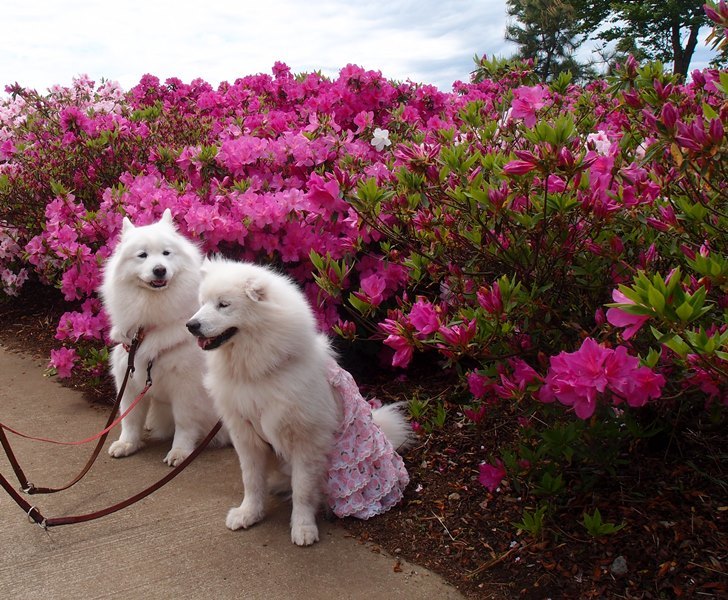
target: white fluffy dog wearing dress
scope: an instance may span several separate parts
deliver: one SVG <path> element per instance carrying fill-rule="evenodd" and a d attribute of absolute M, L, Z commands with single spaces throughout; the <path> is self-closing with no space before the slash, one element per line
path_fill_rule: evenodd
<path fill-rule="evenodd" d="M 101 293 L 105 310 L 112 326 L 110 336 L 117 344 L 111 354 L 111 368 L 118 392 L 124 377 L 128 359 L 128 348 L 135 334 L 141 329 L 144 333 L 135 358 L 137 374 L 128 380 L 120 411 L 125 412 L 145 385 L 147 364 L 152 361 L 151 373 L 153 385 L 142 401 L 122 420 L 120 438 L 111 444 L 107 452 L 113 457 L 124 457 L 133 454 L 142 446 L 145 426 L 151 430 L 152 437 L 160 439 L 173 436 L 172 446 L 163 461 L 174 467 L 187 457 L 218 420 L 213 403 L 203 385 L 204 354 L 186 330 L 185 323 L 196 310 L 202 256 L 199 249 L 176 230 L 171 213 L 167 208 L 160 221 L 149 225 L 136 227 L 125 217 L 120 239 L 105 267 Z M 216 444 L 226 443 L 227 434 L 222 430 L 215 439 Z"/>
<path fill-rule="evenodd" d="M 276 472 L 289 473 L 292 496 L 291 539 L 296 545 L 309 545 L 319 540 L 315 514 L 325 501 L 337 516 L 369 517 L 387 510 L 399 501 L 409 480 L 401 458 L 393 449 L 408 441 L 411 429 L 395 405 L 373 410 L 361 397 L 351 376 L 337 365 L 326 337 L 317 332 L 315 316 L 301 291 L 290 279 L 262 266 L 216 258 L 203 264 L 199 309 L 186 326 L 197 337 L 199 346 L 207 352 L 207 371 L 204 381 L 229 431 L 241 465 L 244 488 L 243 503 L 229 511 L 225 524 L 231 529 L 247 528 L 263 519 L 268 491 L 268 476 Z"/>

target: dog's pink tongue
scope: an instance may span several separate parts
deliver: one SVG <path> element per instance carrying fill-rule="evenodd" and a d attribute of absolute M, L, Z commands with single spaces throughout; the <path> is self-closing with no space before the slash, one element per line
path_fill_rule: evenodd
<path fill-rule="evenodd" d="M 199 347 L 204 350 L 206 348 L 210 341 L 208 338 L 200 337 L 198 337 L 197 340 Z"/>

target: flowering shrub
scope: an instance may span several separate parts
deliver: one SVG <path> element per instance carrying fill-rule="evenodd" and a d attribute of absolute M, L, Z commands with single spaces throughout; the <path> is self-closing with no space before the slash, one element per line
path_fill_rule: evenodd
<path fill-rule="evenodd" d="M 526 422 L 534 410 L 570 411 L 583 421 L 567 430 L 569 443 L 595 435 L 587 423 L 619 423 L 645 404 L 666 413 L 683 404 L 719 407 L 728 403 L 728 167 L 724 126 L 728 113 L 728 74 L 712 70 L 695 73 L 686 85 L 655 63 L 641 67 L 631 58 L 609 78 L 577 88 L 566 74 L 547 85 L 536 81 L 529 63 L 508 64 L 482 59 L 472 83 L 457 82 L 449 94 L 428 86 L 386 81 L 380 74 L 348 65 L 334 81 L 315 74 L 296 75 L 277 62 L 272 75 L 247 76 L 214 89 L 203 81 L 158 80 L 149 75 L 126 94 L 108 81 L 98 86 L 83 77 L 44 96 L 16 85 L 0 103 L 0 271 L 4 293 L 16 295 L 29 277 L 58 288 L 73 307 L 60 318 L 56 336 L 63 345 L 50 359 L 60 377 L 80 368 L 97 375 L 104 369 L 107 322 L 96 294 L 103 262 L 112 250 L 124 215 L 143 225 L 170 208 L 182 232 L 211 252 L 278 264 L 299 280 L 316 309 L 322 327 L 350 340 L 364 337 L 379 340 L 391 366 L 405 370 L 415 361 L 437 361 L 461 378 L 459 414 L 477 426 L 496 402 L 508 404 Z M 528 470 L 541 455 L 519 459 L 506 456 L 480 468 L 480 481 L 490 490 Z M 540 486 L 553 491 L 563 487 L 557 472 L 540 473 Z M 433 423 L 442 424 L 447 416 L 441 403 Z"/>

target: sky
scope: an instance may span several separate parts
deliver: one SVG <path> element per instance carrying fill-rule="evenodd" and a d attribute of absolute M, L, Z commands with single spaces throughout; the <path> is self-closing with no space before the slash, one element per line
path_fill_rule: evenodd
<path fill-rule="evenodd" d="M 474 54 L 505 57 L 513 54 L 516 46 L 503 39 L 507 20 L 504 0 L 213 0 L 4 0 L 2 31 L 0 35 L 0 88 L 16 82 L 43 92 L 55 84 L 70 85 L 74 77 L 85 73 L 98 83 L 102 78 L 119 82 L 124 90 L 133 87 L 146 72 L 161 78 L 176 77 L 186 82 L 199 77 L 214 85 L 255 73 L 269 73 L 276 60 L 286 63 L 294 73 L 317 71 L 334 78 L 342 67 L 351 64 L 381 72 L 386 78 L 432 84 L 447 92 L 456 80 L 468 81 Z M 711 57 L 702 43 L 691 68 L 705 67 Z"/>

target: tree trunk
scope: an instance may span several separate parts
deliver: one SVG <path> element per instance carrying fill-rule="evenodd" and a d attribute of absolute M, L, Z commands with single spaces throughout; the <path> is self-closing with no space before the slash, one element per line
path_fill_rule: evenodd
<path fill-rule="evenodd" d="M 688 70 L 697 45 L 698 39 L 699 25 L 693 25 L 690 29 L 690 33 L 684 50 L 681 45 L 680 28 L 679 24 L 673 23 L 671 29 L 671 37 L 673 52 L 673 73 L 681 75 L 687 79 Z"/>

